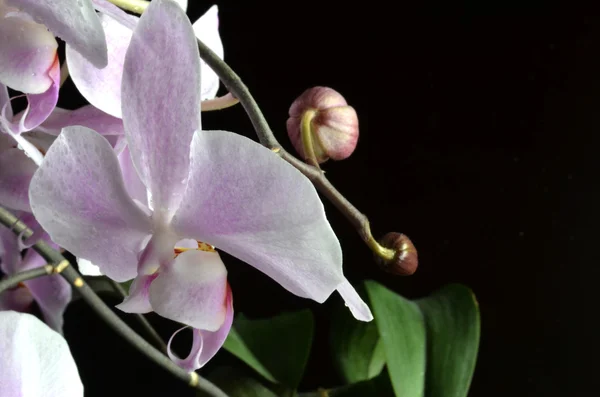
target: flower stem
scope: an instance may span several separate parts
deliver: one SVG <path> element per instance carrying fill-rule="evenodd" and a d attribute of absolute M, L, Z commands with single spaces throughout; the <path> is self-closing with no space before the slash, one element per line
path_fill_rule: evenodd
<path fill-rule="evenodd" d="M 313 158 L 307 157 L 312 162 L 312 166 L 298 159 L 283 149 L 275 137 L 259 107 L 247 87 L 236 73 L 206 45 L 198 39 L 198 45 L 200 56 L 218 76 L 221 81 L 233 96 L 239 100 L 253 125 L 261 144 L 277 154 L 309 178 L 315 187 L 331 201 L 334 205 L 352 224 L 368 247 L 378 256 L 388 262 L 398 253 L 394 250 L 382 247 L 371 234 L 368 218 L 349 202 L 327 179 L 314 158 L 314 148 L 313 153 Z M 150 2 L 143 0 L 108 0 L 112 3 L 122 8 L 141 14 Z M 308 144 L 304 143 L 306 150 Z M 305 141 L 303 131 L 303 142 Z"/>
<path fill-rule="evenodd" d="M 123 9 L 134 13 L 141 14 L 146 9 L 149 4 L 149 1 L 141 0 L 107 0 L 111 3 Z"/>
<path fill-rule="evenodd" d="M 188 372 L 178 366 L 134 331 L 110 309 L 83 279 L 80 275 L 59 252 L 55 250 L 41 239 L 31 247 L 44 258 L 48 263 L 43 272 L 38 270 L 36 273 L 38 277 L 48 275 L 48 266 L 51 266 L 51 273 L 58 273 L 66 279 L 80 293 L 83 298 L 102 319 L 127 341 L 154 362 L 181 380 L 187 382 L 189 386 L 201 391 L 212 397 L 228 397 L 225 393 L 209 381 L 201 377 L 195 372 Z M 0 223 L 9 228 L 18 236 L 29 238 L 34 232 L 24 223 L 3 207 L 0 207 Z M 24 277 L 16 274 L 11 276 L 10 280 Z M 26 277 L 33 278 L 30 273 Z"/>
<path fill-rule="evenodd" d="M 17 273 L 11 275 L 1 280 L 0 281 L 0 293 L 8 289 L 16 286 L 20 283 L 28 280 L 40 277 L 51 275 L 53 272 L 53 266 L 44 266 Z"/>
<path fill-rule="evenodd" d="M 259 107 L 249 90 L 238 75 L 206 45 L 199 39 L 198 44 L 200 56 L 217 75 L 231 94 L 238 98 L 252 123 L 261 144 L 273 151 L 305 175 L 313 184 L 350 222 L 370 249 L 384 260 L 388 260 L 395 255 L 396 251 L 381 246 L 373 237 L 371 233 L 368 218 L 362 213 L 334 187 L 319 168 L 305 163 L 283 149 L 275 137 Z"/>

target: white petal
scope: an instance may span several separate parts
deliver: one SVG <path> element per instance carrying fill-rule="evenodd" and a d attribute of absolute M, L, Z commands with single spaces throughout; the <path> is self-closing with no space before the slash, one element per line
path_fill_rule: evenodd
<path fill-rule="evenodd" d="M 0 312 L 0 395 L 10 397 L 83 397 L 83 386 L 75 363 L 65 339 L 35 317 L 31 315 L 9 311 Z"/>

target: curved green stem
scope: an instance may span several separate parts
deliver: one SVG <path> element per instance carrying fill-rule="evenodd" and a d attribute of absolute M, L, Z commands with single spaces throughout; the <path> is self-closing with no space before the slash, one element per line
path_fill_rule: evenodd
<path fill-rule="evenodd" d="M 311 165 L 298 159 L 283 149 L 275 137 L 259 107 L 247 87 L 236 73 L 206 45 L 202 41 L 198 40 L 199 55 L 218 76 L 221 81 L 233 96 L 239 100 L 247 114 L 257 134 L 260 143 L 277 154 L 304 174 L 322 194 L 326 196 L 332 203 L 352 224 L 369 248 L 378 256 L 385 260 L 391 260 L 389 251 L 393 251 L 392 259 L 397 252 L 383 247 L 375 240 L 370 231 L 368 218 L 349 202 L 329 181 L 321 170 L 316 161 Z M 108 0 L 114 4 L 125 9 L 141 14 L 150 2 L 143 0 Z"/>
<path fill-rule="evenodd" d="M 206 45 L 198 39 L 198 45 L 200 56 L 218 76 L 225 86 L 240 102 L 252 123 L 261 144 L 276 153 L 286 161 L 303 173 L 324 196 L 347 218 L 357 231 L 363 240 L 376 255 L 380 256 L 385 260 L 389 260 L 389 249 L 380 246 L 373 237 L 370 230 L 368 218 L 362 213 L 334 187 L 319 168 L 302 161 L 283 149 L 275 137 L 259 107 L 249 90 L 238 75 Z"/>
<path fill-rule="evenodd" d="M 107 0 L 117 6 L 125 10 L 138 14 L 142 14 L 149 4 L 149 1 L 141 0 Z"/>
<path fill-rule="evenodd" d="M 53 271 L 53 267 L 48 265 L 44 266 L 17 273 L 11 275 L 1 280 L 0 281 L 0 294 L 6 290 L 15 287 L 20 283 L 28 280 L 45 276 L 52 275 Z"/>
<path fill-rule="evenodd" d="M 80 275 L 59 252 L 55 250 L 41 239 L 31 247 L 46 260 L 52 269 L 52 273 L 57 273 L 64 277 L 72 286 L 78 290 L 82 297 L 102 319 L 127 341 L 150 359 L 176 377 L 187 383 L 192 387 L 214 397 L 228 397 L 220 389 L 209 381 L 201 377 L 195 372 L 188 372 L 179 367 L 163 354 L 135 332 L 108 307 L 83 279 Z M 17 235 L 25 239 L 31 237 L 33 231 L 24 223 L 3 207 L 0 207 L 0 223 L 9 228 Z M 45 272 L 37 272 L 38 276 L 43 276 L 49 274 Z M 23 276 L 12 275 L 13 279 L 20 278 Z"/>

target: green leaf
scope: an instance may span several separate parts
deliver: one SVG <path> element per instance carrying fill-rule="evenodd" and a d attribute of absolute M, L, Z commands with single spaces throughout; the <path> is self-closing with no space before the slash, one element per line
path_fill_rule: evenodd
<path fill-rule="evenodd" d="M 330 344 L 332 348 L 334 362 L 340 374 L 346 383 L 354 383 L 370 379 L 380 374 L 385 364 L 385 352 L 375 322 L 362 322 L 355 319 L 347 308 L 340 304 L 332 315 L 330 335 Z"/>
<path fill-rule="evenodd" d="M 209 380 L 211 381 L 230 397 L 278 397 L 275 393 L 258 381 L 245 375 L 240 371 L 236 369 L 227 367 L 219 367 L 210 373 Z M 206 397 L 206 395 L 198 392 L 198 397 Z"/>
<path fill-rule="evenodd" d="M 467 397 L 476 362 L 480 333 L 480 322 L 478 306 L 472 291 L 464 286 L 455 284 L 444 287 L 430 296 L 413 302 L 403 298 L 392 291 L 373 281 L 366 281 L 366 285 L 375 319 L 385 351 L 389 375 L 396 395 L 400 397 Z"/>
<path fill-rule="evenodd" d="M 425 328 L 425 322 L 417 304 L 398 295 L 392 291 L 373 281 L 366 281 L 365 285 L 369 296 L 374 317 L 384 348 L 389 375 L 396 397 L 422 397 L 424 393 L 426 345 Z"/>
<path fill-rule="evenodd" d="M 480 334 L 480 319 L 478 305 L 474 295 L 470 289 L 462 285 L 452 284 L 444 287 L 427 298 L 416 301 L 422 312 L 426 322 L 428 346 L 426 392 L 426 397 L 463 397 L 467 396 L 476 363 Z"/>
<path fill-rule="evenodd" d="M 277 381 L 267 368 L 263 366 L 259 360 L 245 343 L 243 338 L 239 335 L 234 327 L 232 327 L 223 346 L 227 350 L 239 358 L 261 375 L 266 379 L 277 384 Z M 238 319 L 243 316 L 239 315 Z"/>
<path fill-rule="evenodd" d="M 334 389 L 328 391 L 328 397 L 363 397 L 367 396 L 386 397 L 394 397 L 394 392 L 387 372 L 383 372 L 371 379 Z"/>
<path fill-rule="evenodd" d="M 280 383 L 291 388 L 296 388 L 302 378 L 309 355 L 312 342 L 314 327 L 314 319 L 309 309 L 297 312 L 284 314 L 268 319 L 250 320 L 241 315 L 237 317 L 225 343 L 224 348 L 239 358 L 269 381 Z"/>
<path fill-rule="evenodd" d="M 123 287 L 125 291 L 129 291 L 130 287 L 134 280 L 135 279 L 133 279 L 120 283 L 122 287 Z"/>

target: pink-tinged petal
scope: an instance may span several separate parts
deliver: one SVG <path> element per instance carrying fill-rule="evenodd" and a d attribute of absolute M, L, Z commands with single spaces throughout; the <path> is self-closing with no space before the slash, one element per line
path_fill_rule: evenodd
<path fill-rule="evenodd" d="M 337 289 L 341 296 L 344 300 L 347 307 L 348 307 L 355 318 L 361 321 L 369 322 L 369 321 L 373 320 L 373 316 L 368 306 L 362 299 L 358 294 L 352 285 L 346 280 L 339 285 Z"/>
<path fill-rule="evenodd" d="M 40 94 L 27 94 L 28 105 L 19 121 L 19 132 L 29 131 L 33 129 L 43 122 L 51 113 L 55 108 L 58 98 L 58 93 L 60 86 L 60 65 L 57 57 L 52 67 L 49 69 L 48 74 L 52 81 L 50 88 L 46 91 Z"/>
<path fill-rule="evenodd" d="M 344 279 L 342 272 L 342 252 L 338 241 L 326 218 L 323 206 L 313 185 L 301 173 L 270 150 L 243 136 L 225 131 L 200 131 L 194 135 L 192 143 L 190 173 L 187 187 L 179 209 L 172 220 L 172 228 L 178 235 L 192 238 L 211 244 L 259 269 L 294 294 L 322 302 L 333 292 Z"/>
<path fill-rule="evenodd" d="M 200 368 L 205 365 L 218 351 L 224 343 L 230 331 L 233 321 L 233 298 L 231 289 L 228 284 L 226 303 L 226 313 L 225 320 L 219 329 L 213 332 L 202 330 L 203 346 L 202 352 L 199 358 L 198 364 Z"/>
<path fill-rule="evenodd" d="M 71 299 L 71 286 L 66 280 L 58 275 L 52 275 L 26 281 L 24 283 L 37 303 L 44 317 L 46 324 L 56 331 L 62 334 L 64 312 Z M 20 271 L 29 270 L 38 267 L 44 266 L 46 262 L 38 253 L 31 249 L 26 253 L 21 266 Z"/>
<path fill-rule="evenodd" d="M 48 134 L 59 135 L 62 129 L 69 126 L 82 126 L 87 127 L 103 135 L 123 135 L 123 124 L 121 119 L 114 117 L 91 105 L 86 105 L 75 110 L 69 110 L 56 107 L 46 120 L 35 129 Z"/>
<path fill-rule="evenodd" d="M 231 290 L 228 288 L 227 301 L 227 311 L 226 318 L 223 324 L 217 331 L 213 332 L 192 328 L 193 336 L 192 347 L 188 356 L 184 359 L 180 359 L 171 351 L 170 346 L 172 341 L 177 333 L 186 328 L 185 327 L 175 332 L 170 339 L 167 346 L 167 352 L 172 361 L 182 368 L 188 371 L 193 371 L 202 367 L 215 355 L 222 346 L 231 328 L 233 320 L 233 310 Z"/>
<path fill-rule="evenodd" d="M 78 269 L 79 271 L 82 275 L 91 276 L 101 276 L 103 275 L 98 266 L 94 265 L 91 261 L 81 258 L 77 258 Z"/>
<path fill-rule="evenodd" d="M 152 275 L 143 275 L 136 277 L 132 283 L 131 283 L 128 296 L 124 299 L 122 303 L 115 306 L 126 313 L 148 313 L 153 310 L 149 300 L 149 288 L 152 282 L 159 274 L 154 274 Z"/>
<path fill-rule="evenodd" d="M 219 27 L 218 10 L 217 4 L 213 6 L 192 25 L 196 36 L 199 39 L 213 51 L 219 58 L 224 59 L 224 49 L 222 41 L 220 37 L 218 27 Z M 219 88 L 219 79 L 217 75 L 205 62 L 201 60 L 201 90 L 202 100 L 213 99 L 216 95 Z"/>
<path fill-rule="evenodd" d="M 60 334 L 54 331 L 35 317 L 29 314 L 18 313 L 13 311 L 0 312 L 0 369 L 0 392 L 2 396 L 45 397 L 83 397 L 83 386 L 77 368 L 66 341 Z"/>
<path fill-rule="evenodd" d="M 53 82 L 48 74 L 57 56 L 57 49 L 58 45 L 52 33 L 47 30 L 45 26 L 35 22 L 28 15 L 21 13 L 17 8 L 5 6 L 0 2 L 0 17 L 3 21 L 0 25 L 0 81 L 11 88 L 25 93 L 38 94 L 47 91 Z"/>
<path fill-rule="evenodd" d="M 30 181 L 37 168 L 36 164 L 21 150 L 16 148 L 12 148 L 4 151 L 0 152 L 0 205 L 7 207 L 14 210 L 18 210 L 30 212 L 28 192 Z"/>
<path fill-rule="evenodd" d="M 83 55 L 99 68 L 107 65 L 107 50 L 104 32 L 93 6 L 91 0 L 5 0 L 6 4 L 17 8 L 32 16 L 34 20 L 45 25 L 49 30 Z"/>
<path fill-rule="evenodd" d="M 58 98 L 58 93 L 60 86 L 60 65 L 57 56 L 54 63 L 48 72 L 48 76 L 52 79 L 52 84 L 45 92 L 38 94 L 27 94 L 28 105 L 25 110 L 11 120 L 7 118 L 5 113 L 2 114 L 2 126 L 13 134 L 19 134 L 23 132 L 29 131 L 35 128 L 43 122 L 51 113 L 55 108 Z M 21 144 L 23 142 L 17 141 Z"/>
<path fill-rule="evenodd" d="M 227 280 L 227 272 L 217 252 L 190 250 L 182 253 L 169 265 L 161 266 L 160 273 L 150 286 L 150 303 L 155 312 L 162 316 L 196 328 L 211 331 L 217 331 L 224 323 L 227 311 L 226 302 L 228 285 Z"/>
<path fill-rule="evenodd" d="M 121 118 L 121 84 L 125 55 L 132 36 L 132 30 L 108 16 L 101 13 L 100 18 L 106 36 L 108 51 L 108 65 L 104 68 L 98 69 L 79 53 L 70 47 L 66 45 L 66 57 L 71 77 L 74 83 L 83 96 L 94 106 L 113 116 Z M 133 16 L 127 15 L 127 17 L 136 20 Z"/>
<path fill-rule="evenodd" d="M 149 218 L 139 209 L 126 192 L 116 155 L 107 140 L 97 133 L 84 127 L 66 127 L 48 151 L 42 164 L 32 178 L 29 194 L 31 208 L 37 220 L 48 233 L 54 242 L 72 252 L 75 256 L 87 259 L 100 267 L 101 271 L 109 277 L 120 282 L 134 278 L 137 273 L 137 255 L 140 250 L 143 239 L 149 234 L 151 228 Z"/>
<path fill-rule="evenodd" d="M 118 156 L 121 170 L 127 191 L 131 197 L 146 206 L 148 202 L 147 195 L 147 189 L 139 177 L 131 158 L 129 148 L 126 146 Z"/>
<path fill-rule="evenodd" d="M 184 189 L 189 165 L 189 146 L 194 132 L 200 128 L 200 95 L 199 54 L 191 24 L 181 7 L 171 1 L 156 0 L 151 2 L 137 24 L 125 59 L 122 86 L 122 109 L 125 131 L 134 164 L 151 195 L 155 216 L 170 217 L 177 207 Z"/>

